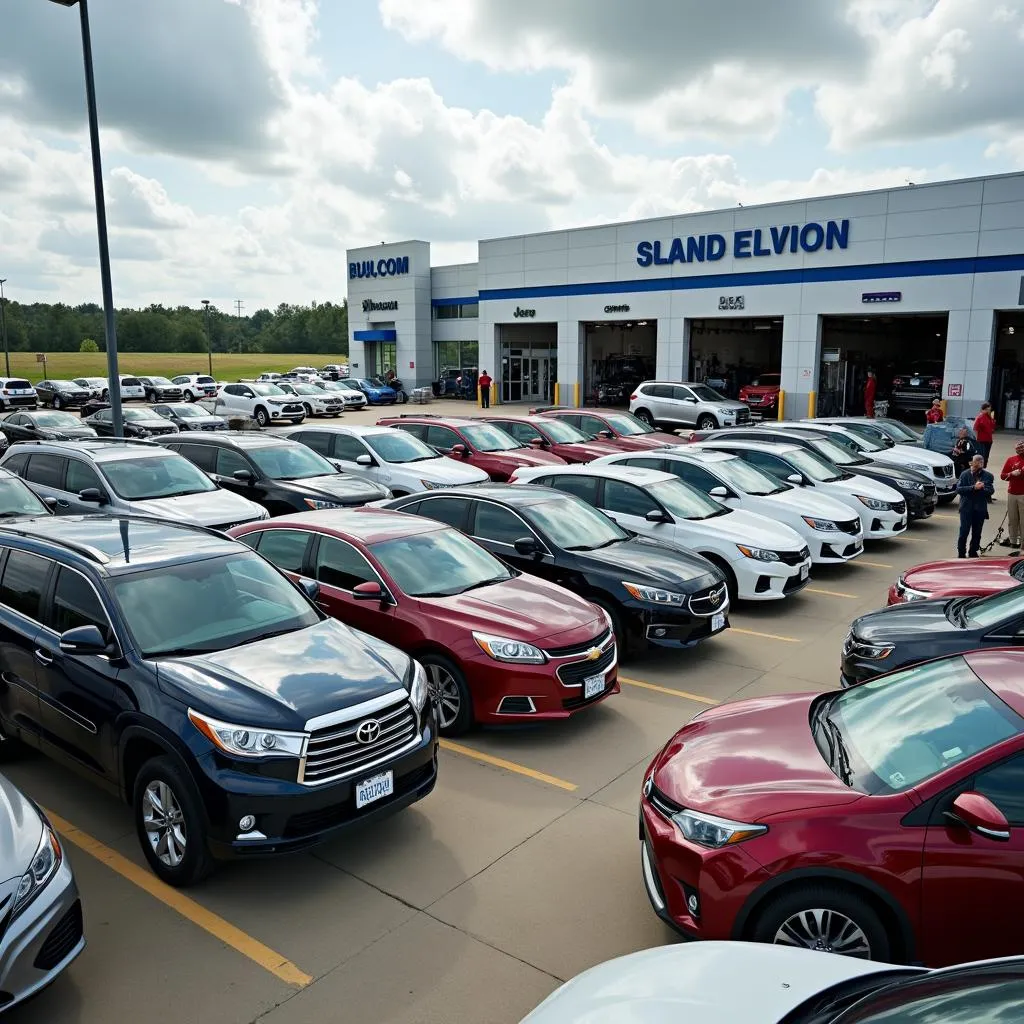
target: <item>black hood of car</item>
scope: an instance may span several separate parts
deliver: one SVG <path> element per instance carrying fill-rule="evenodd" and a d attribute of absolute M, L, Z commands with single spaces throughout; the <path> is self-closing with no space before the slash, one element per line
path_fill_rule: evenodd
<path fill-rule="evenodd" d="M 597 550 L 572 552 L 584 567 L 594 572 L 613 575 L 618 580 L 658 586 L 693 594 L 723 581 L 722 574 L 708 561 L 701 556 L 658 542 L 636 537 Z"/>
<path fill-rule="evenodd" d="M 96 431 L 87 425 L 82 427 L 61 429 L 45 428 L 41 428 L 38 433 L 39 439 L 63 440 L 91 438 L 96 436 Z"/>
<path fill-rule="evenodd" d="M 389 645 L 347 627 L 331 618 L 311 627 L 209 655 L 155 660 L 161 690 L 191 708 L 232 724 L 301 731 L 308 720 L 405 688 L 404 682 L 410 658 Z"/>
<path fill-rule="evenodd" d="M 896 605 L 862 616 L 853 622 L 851 631 L 856 638 L 870 642 L 895 643 L 910 641 L 919 644 L 925 644 L 951 636 L 966 637 L 972 634 L 972 630 L 956 625 L 955 615 L 950 614 L 950 607 L 962 599 L 941 599 L 917 601 Z"/>
<path fill-rule="evenodd" d="M 324 500 L 333 500 L 350 503 L 377 501 L 388 497 L 388 490 L 371 481 L 340 473 L 296 480 L 276 480 L 275 484 L 301 496 Z"/>

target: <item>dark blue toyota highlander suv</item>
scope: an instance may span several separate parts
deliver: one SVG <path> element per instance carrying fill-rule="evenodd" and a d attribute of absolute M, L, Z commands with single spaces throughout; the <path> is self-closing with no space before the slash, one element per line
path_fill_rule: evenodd
<path fill-rule="evenodd" d="M 142 850 L 156 874 L 171 885 L 184 886 L 202 879 L 221 858 L 295 851 L 321 841 L 350 824 L 393 812 L 429 794 L 437 774 L 437 713 L 423 668 L 396 648 L 347 627 L 319 612 L 311 584 L 301 589 L 246 545 L 206 529 L 131 516 L 47 517 L 0 526 L 0 758 L 28 745 L 80 771 L 130 803 Z"/>

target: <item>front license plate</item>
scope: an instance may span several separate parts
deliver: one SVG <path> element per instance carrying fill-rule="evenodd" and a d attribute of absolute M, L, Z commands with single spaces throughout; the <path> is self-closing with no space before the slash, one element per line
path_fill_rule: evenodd
<path fill-rule="evenodd" d="M 605 676 L 602 674 L 585 678 L 584 683 L 584 700 L 589 699 L 603 692 L 605 688 Z"/>
<path fill-rule="evenodd" d="M 800 573 L 800 577 L 801 581 L 807 580 L 809 576 L 809 568 L 806 564 L 801 566 Z"/>
<path fill-rule="evenodd" d="M 716 632 L 725 628 L 725 613 L 719 613 L 712 616 L 712 632 Z"/>
<path fill-rule="evenodd" d="M 394 782 L 393 771 L 389 770 L 357 784 L 356 789 L 356 807 L 359 809 L 387 796 L 393 795 L 394 789 Z"/>

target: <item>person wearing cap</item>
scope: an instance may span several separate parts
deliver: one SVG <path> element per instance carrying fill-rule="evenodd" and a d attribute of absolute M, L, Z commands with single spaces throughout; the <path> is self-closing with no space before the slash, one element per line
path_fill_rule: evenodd
<path fill-rule="evenodd" d="M 1008 492 L 1007 503 L 1008 535 L 1001 542 L 1002 546 L 1019 548 L 1021 543 L 1021 521 L 1024 516 L 1024 440 L 1016 442 L 1015 453 L 1007 459 L 999 477 L 1007 483 Z"/>
<path fill-rule="evenodd" d="M 931 408 L 926 413 L 926 422 L 929 424 L 937 424 L 943 422 L 944 416 L 940 399 L 936 398 L 932 402 Z"/>

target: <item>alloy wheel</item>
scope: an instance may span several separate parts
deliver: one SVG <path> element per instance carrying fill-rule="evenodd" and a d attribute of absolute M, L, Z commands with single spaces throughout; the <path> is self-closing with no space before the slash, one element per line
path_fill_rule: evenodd
<path fill-rule="evenodd" d="M 154 779 L 147 786 L 143 796 L 143 826 L 154 854 L 166 867 L 175 868 L 181 864 L 186 852 L 187 838 L 183 812 L 171 787 L 159 779 Z"/>
<path fill-rule="evenodd" d="M 426 667 L 431 691 L 439 708 L 440 726 L 442 730 L 451 727 L 459 715 L 461 708 L 461 695 L 457 684 L 452 674 L 443 667 L 436 664 L 432 664 Z"/>
<path fill-rule="evenodd" d="M 801 911 L 789 917 L 779 927 L 773 940 L 774 944 L 792 946 L 866 959 L 871 959 L 871 948 L 868 938 L 861 926 L 841 912 L 828 909 L 816 908 Z"/>

